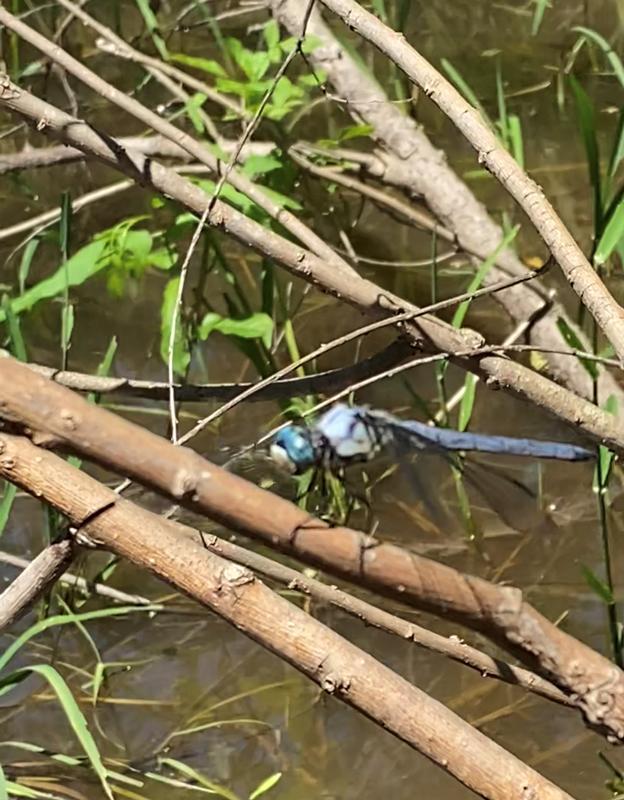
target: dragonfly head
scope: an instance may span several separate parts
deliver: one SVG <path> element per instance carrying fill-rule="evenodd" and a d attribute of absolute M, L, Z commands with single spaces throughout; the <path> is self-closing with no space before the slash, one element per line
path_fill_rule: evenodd
<path fill-rule="evenodd" d="M 310 430 L 304 426 L 291 425 L 278 432 L 270 449 L 271 456 L 278 465 L 292 473 L 297 474 L 304 472 L 316 463 L 317 458 Z"/>

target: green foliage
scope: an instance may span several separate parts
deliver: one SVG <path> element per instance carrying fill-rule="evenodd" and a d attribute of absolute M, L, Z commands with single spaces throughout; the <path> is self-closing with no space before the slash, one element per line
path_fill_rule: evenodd
<path fill-rule="evenodd" d="M 38 675 L 47 682 L 55 694 L 66 719 L 86 757 L 87 761 L 97 776 L 107 798 L 113 800 L 113 793 L 109 783 L 109 775 L 104 765 L 102 757 L 84 716 L 68 685 L 57 669 L 48 664 L 29 664 L 11 672 L 2 674 L 0 678 L 0 696 L 5 695 L 32 674 Z M 104 618 L 139 612 L 151 612 L 161 609 L 161 606 L 125 606 L 127 607 L 108 608 L 77 614 L 70 613 L 63 615 L 53 616 L 35 623 L 15 639 L 0 656 L 0 672 L 4 672 L 9 663 L 30 640 L 44 632 L 62 626 L 81 623 L 88 620 Z"/>
<path fill-rule="evenodd" d="M 260 338 L 267 349 L 271 344 L 273 329 L 273 320 L 266 314 L 259 312 L 242 319 L 234 319 L 222 316 L 214 312 L 209 312 L 204 317 L 199 326 L 198 332 L 201 339 L 206 340 L 211 333 L 216 331 L 224 335 L 246 339 Z"/>
<path fill-rule="evenodd" d="M 164 363 L 168 363 L 172 327 L 175 319 L 175 333 L 173 345 L 172 362 L 175 374 L 182 376 L 186 374 L 191 358 L 187 326 L 180 312 L 176 315 L 176 306 L 181 277 L 178 275 L 167 282 L 162 298 L 160 316 L 161 323 L 160 354 Z"/>
<path fill-rule="evenodd" d="M 584 349 L 583 345 L 578 336 L 564 317 L 557 318 L 557 326 L 563 338 L 570 348 L 581 351 Z M 598 379 L 598 368 L 596 362 L 582 357 L 578 355 L 578 359 L 592 379 Z"/>
<path fill-rule="evenodd" d="M 541 26 L 546 9 L 552 7 L 552 3 L 551 0 L 532 0 L 535 7 L 532 20 L 531 33 L 532 36 L 536 36 Z"/>
<path fill-rule="evenodd" d="M 160 33 L 157 19 L 148 0 L 134 0 L 141 14 L 155 46 L 158 51 L 161 58 L 166 61 L 170 58 L 165 41 Z"/>
<path fill-rule="evenodd" d="M 177 255 L 168 249 L 155 246 L 155 238 L 149 231 L 131 229 L 143 218 L 130 218 L 111 228 L 96 235 L 90 243 L 81 248 L 48 277 L 40 281 L 9 302 L 13 314 L 17 315 L 30 310 L 41 301 L 62 296 L 68 287 L 80 286 L 100 272 L 107 271 L 107 289 L 117 296 L 122 295 L 130 279 L 138 280 L 149 267 L 165 270 L 170 269 L 176 261 Z M 7 313 L 5 309 L 0 309 L 0 322 L 6 321 Z"/>
<path fill-rule="evenodd" d="M 262 43 L 265 47 L 249 50 L 238 37 L 226 37 L 221 40 L 236 71 L 228 74 L 222 66 L 214 61 L 175 53 L 173 59 L 187 66 L 201 70 L 215 77 L 215 88 L 220 92 L 238 97 L 246 113 L 251 114 L 256 111 L 267 92 L 272 91 L 271 97 L 263 112 L 265 119 L 280 121 L 309 100 L 309 90 L 317 85 L 317 80 L 307 75 L 299 76 L 294 83 L 286 74 L 275 83 L 270 74 L 275 66 L 280 64 L 297 43 L 295 38 L 280 39 L 279 27 L 274 20 L 269 20 L 262 29 Z M 320 42 L 316 37 L 308 36 L 301 47 L 304 53 L 310 53 Z"/>
<path fill-rule="evenodd" d="M 0 536 L 3 534 L 10 516 L 11 511 L 17 493 L 17 489 L 16 485 L 5 481 L 4 484 L 3 494 L 0 500 Z"/>

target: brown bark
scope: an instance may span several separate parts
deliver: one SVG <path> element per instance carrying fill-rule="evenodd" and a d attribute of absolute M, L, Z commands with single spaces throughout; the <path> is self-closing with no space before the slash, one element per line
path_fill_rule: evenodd
<path fill-rule="evenodd" d="M 364 533 L 342 527 L 329 527 L 293 504 L 217 467 L 185 447 L 175 447 L 165 440 L 109 412 L 92 405 L 65 388 L 51 383 L 10 357 L 0 361 L 0 417 L 33 432 L 34 440 L 58 445 L 158 491 L 186 507 L 206 515 L 229 528 L 255 538 L 329 572 L 354 581 L 400 601 L 459 622 L 492 638 L 566 692 L 571 693 L 591 724 L 604 727 L 614 736 L 624 738 L 624 674 L 614 664 L 556 627 L 525 602 L 519 589 L 497 586 L 396 547 L 380 543 Z M 12 458 L 0 455 L 0 469 L 11 480 Z"/>
<path fill-rule="evenodd" d="M 22 437 L 0 434 L 0 470 L 19 486 L 52 504 L 94 541 L 152 573 L 217 613 L 239 630 L 298 669 L 327 693 L 343 701 L 422 753 L 482 797 L 494 800 L 527 800 L 528 796 L 548 800 L 571 800 L 570 796 L 472 727 L 447 708 L 265 586 L 249 570 L 218 557 L 202 546 L 194 531 L 161 518 L 122 499 L 57 456 L 40 450 Z"/>
<path fill-rule="evenodd" d="M 368 172 L 376 178 L 422 198 L 447 228 L 454 232 L 457 245 L 483 260 L 496 250 L 502 239 L 502 231 L 468 187 L 449 166 L 445 154 L 434 147 L 421 127 L 397 105 L 390 102 L 381 84 L 360 68 L 347 48 L 341 45 L 317 9 L 308 22 L 308 32 L 322 42 L 308 57 L 310 62 L 325 75 L 347 110 L 358 121 L 363 121 L 372 127 L 371 135 L 381 146 L 374 155 L 367 154 Z M 557 326 L 558 317 L 563 317 L 582 343 L 585 337 L 558 302 L 553 300 L 548 311 L 530 327 L 529 340 L 539 347 L 561 350 L 566 346 Z M 498 294 L 496 299 L 516 324 L 533 318 L 544 305 L 543 293 L 536 291 L 532 285 L 521 285 Z M 550 373 L 561 383 L 586 398 L 592 398 L 593 387 L 591 377 L 578 359 L 552 353 L 546 356 Z M 268 0 L 274 16 L 292 35 L 301 30 L 302 10 L 299 0 Z M 526 273 L 526 268 L 512 250 L 500 254 L 484 281 L 485 286 L 501 280 L 509 273 L 517 275 Z M 609 371 L 600 370 L 599 396 L 603 401 L 612 394 L 624 403 L 624 393 Z"/>
<path fill-rule="evenodd" d="M 490 388 L 503 388 L 553 414 L 615 451 L 624 454 L 624 425 L 606 412 L 526 367 L 499 356 L 489 355 L 474 357 L 469 355 L 484 342 L 479 335 L 466 329 L 458 330 L 433 317 L 424 317 L 412 322 L 401 322 L 400 330 L 406 334 L 414 346 L 426 351 L 446 352 L 452 355 L 454 363 L 479 375 Z M 210 199 L 202 190 L 174 172 L 140 154 L 118 147 L 116 140 L 44 102 L 13 84 L 7 75 L 0 74 L 0 103 L 29 120 L 39 128 L 97 158 L 130 176 L 139 183 L 150 187 L 172 198 L 197 215 L 202 216 Z M 208 216 L 208 224 L 229 234 L 246 246 L 252 247 L 299 277 L 378 319 L 386 319 L 409 310 L 417 314 L 419 309 L 335 263 L 324 261 L 313 254 L 258 224 L 218 200 Z"/>

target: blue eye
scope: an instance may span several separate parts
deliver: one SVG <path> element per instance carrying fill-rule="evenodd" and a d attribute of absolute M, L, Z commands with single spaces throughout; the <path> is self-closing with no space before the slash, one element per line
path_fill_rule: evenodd
<path fill-rule="evenodd" d="M 289 463 L 294 472 L 302 472 L 315 463 L 316 457 L 309 430 L 301 426 L 290 426 L 278 432 L 271 450 L 276 460 Z"/>

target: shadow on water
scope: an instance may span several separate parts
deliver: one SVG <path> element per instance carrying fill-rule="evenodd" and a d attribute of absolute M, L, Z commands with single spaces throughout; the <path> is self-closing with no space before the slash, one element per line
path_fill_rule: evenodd
<path fill-rule="evenodd" d="M 350 710 L 322 695 L 308 681 L 226 625 L 142 573 L 121 564 L 112 581 L 116 587 L 157 599 L 168 597 L 167 610 L 147 620 L 144 613 L 87 624 L 90 638 L 73 626 L 37 638 L 20 658 L 25 662 L 53 660 L 62 669 L 99 735 L 103 752 L 116 764 L 157 771 L 165 758 L 181 761 L 245 797 L 267 776 L 283 770 L 283 779 L 269 795 L 291 800 L 312 797 L 352 800 L 386 795 L 401 800 L 417 795 L 450 800 L 470 794 L 423 758 Z M 609 652 L 604 608 L 582 579 L 582 563 L 600 571 L 602 560 L 589 465 L 543 466 L 541 502 L 553 523 L 537 531 L 515 499 L 505 499 L 506 523 L 477 498 L 472 505 L 483 537 L 479 551 L 466 543 L 453 480 L 446 466 L 426 466 L 429 489 L 445 511 L 445 526 L 433 524 L 409 480 L 397 473 L 382 479 L 372 493 L 380 535 L 467 571 L 520 586 L 541 611 L 602 652 Z M 609 34 L 608 15 L 617 23 L 612 3 L 557 3 L 548 11 L 539 37 L 531 38 L 528 5 L 459 0 L 449 4 L 437 0 L 422 4 L 410 15 L 408 37 L 436 64 L 442 56 L 456 64 L 487 107 L 495 107 L 494 63 L 499 52 L 510 105 L 522 119 L 527 165 L 580 241 L 588 245 L 591 205 L 581 146 L 569 108 L 557 109 L 555 79 L 564 51 L 573 43 L 572 25 L 586 24 Z M 585 730 L 577 714 L 478 675 L 361 624 L 329 608 L 292 596 L 321 620 L 442 701 L 579 798 L 603 797 L 607 771 L 595 754 L 607 745 Z M 93 372 L 114 332 L 119 338 L 116 372 L 130 376 L 163 379 L 164 369 L 158 353 L 159 307 L 164 277 L 146 278 L 139 295 L 121 302 L 108 296 L 101 280 L 80 288 L 71 367 Z M 64 716 L 45 684 L 33 678 L 0 699 L 3 740 L 33 741 L 52 752 L 77 753 Z M 565 439 L 568 431 L 510 396 L 479 389 L 471 428 L 488 432 Z M 430 255 L 428 239 L 366 206 L 352 238 L 358 252 L 371 258 L 412 260 Z M 475 173 L 475 162 L 467 145 L 428 107 L 422 116 L 426 129 L 495 215 L 506 211 L 515 222 L 513 204 L 492 180 Z M 259 402 L 235 410 L 197 441 L 197 448 L 211 456 L 224 446 L 235 449 L 253 441 L 277 420 L 278 405 Z M 17 218 L 57 203 L 60 179 L 86 189 L 107 178 L 99 167 L 72 165 L 35 175 L 40 198 L 28 201 L 12 186 L 7 218 Z M 360 316 L 324 297 L 308 296 L 297 319 L 298 343 L 307 351 L 326 339 L 328 327 L 336 334 L 360 325 Z M 229 342 L 212 336 L 191 377 L 214 381 L 254 378 L 247 364 Z M 42 546 L 43 516 L 39 504 L 20 496 L 2 546 L 12 552 L 34 554 Z M 23 320 L 33 360 L 57 364 L 58 306 L 48 303 Z M 428 300 L 429 270 L 364 266 L 367 276 L 421 304 Z M 15 774 L 64 775 L 83 796 L 99 797 L 96 785 L 76 782 L 76 772 L 1 745 L 3 762 L 24 762 Z M 405 381 L 394 379 L 371 388 L 358 401 L 418 416 Z M 75 217 L 76 239 L 118 221 L 119 200 Z M 509 328 L 492 301 L 484 301 L 473 310 L 468 322 L 488 334 Z M 409 375 L 409 387 L 428 400 L 435 398 L 435 378 L 429 366 Z M 613 83 L 594 76 L 591 93 L 600 109 L 613 106 Z M 536 464 L 505 462 L 511 476 L 537 489 Z M 167 418 L 145 405 L 130 417 L 164 434 Z M 136 190 L 125 193 L 123 213 L 150 213 L 145 196 Z M 109 664 L 96 708 L 91 708 L 92 674 L 98 661 Z M 151 781 L 149 798 L 184 798 L 189 791 Z M 445 268 L 440 289 L 449 295 L 467 284 Z M 543 252 L 531 232 L 524 229 L 520 249 L 529 256 Z M 424 621 L 445 634 L 463 633 L 442 620 Z M 464 377 L 452 368 L 447 372 L 449 392 L 460 386 Z M 234 248 L 236 258 L 249 264 L 252 281 L 256 258 Z M 601 136 L 613 128 L 614 116 L 600 113 Z M 85 566 L 91 576 L 106 562 L 99 554 Z M 11 283 L 16 265 L 13 258 L 0 280 Z M 189 405 L 184 424 L 207 409 Z M 326 362 L 335 367 L 352 354 L 342 352 Z M 623 556 L 616 551 L 614 572 L 621 575 Z M 374 481 L 387 465 L 380 464 L 370 472 Z M 14 576 L 13 568 L 1 567 L 5 581 Z M 14 639 L 14 631 L 1 637 L 5 647 Z M 421 615 L 400 609 L 407 618 L 418 620 Z M 284 494 L 294 491 L 286 482 L 278 487 Z M 341 213 L 356 213 L 346 200 Z M 250 474 L 263 478 L 257 465 Z"/>

